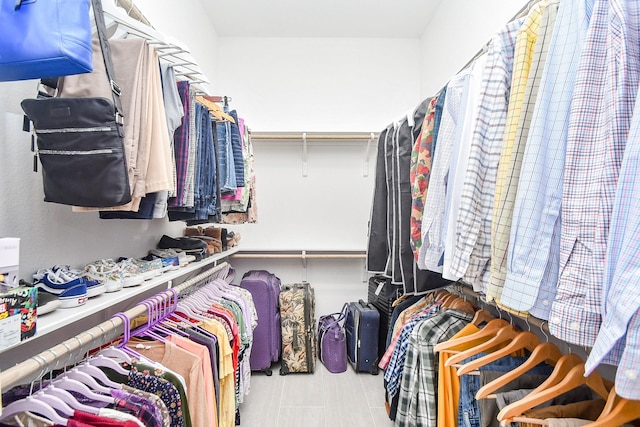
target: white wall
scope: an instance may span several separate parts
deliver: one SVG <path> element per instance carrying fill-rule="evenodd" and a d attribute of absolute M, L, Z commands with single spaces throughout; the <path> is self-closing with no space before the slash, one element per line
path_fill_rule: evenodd
<path fill-rule="evenodd" d="M 416 39 L 272 38 L 221 38 L 219 42 L 219 60 L 217 94 L 233 96 L 233 103 L 253 131 L 348 132 L 380 132 L 393 120 L 399 119 L 420 102 L 420 41 Z M 308 153 L 308 177 L 302 177 L 302 142 L 263 141 L 254 143 L 259 219 L 258 224 L 236 227 L 242 234 L 242 247 L 251 249 L 344 250 L 365 250 L 375 170 L 375 142 L 369 153 L 369 173 L 366 178 L 363 173 L 367 142 L 310 142 Z M 308 262 L 307 279 L 315 286 L 318 314 L 338 311 L 344 302 L 367 297 L 363 261 L 313 261 Z M 304 276 L 300 263 L 248 261 L 232 261 L 241 273 L 250 268 L 266 267 L 286 281 L 300 281 Z"/>
<path fill-rule="evenodd" d="M 254 131 L 326 131 L 331 132 L 380 131 L 391 121 L 397 119 L 420 102 L 420 42 L 416 39 L 268 38 L 231 38 L 219 37 L 218 83 L 215 89 L 218 95 L 232 95 L 234 104 Z"/>
<path fill-rule="evenodd" d="M 327 132 L 354 131 L 377 132 L 419 103 L 419 40 L 342 39 L 220 38 L 218 93 L 232 95 L 232 103 L 254 131 L 323 131 Z M 243 235 L 243 244 L 252 249 L 365 249 L 373 183 L 374 164 L 367 178 L 362 175 L 367 141 L 351 142 L 309 143 L 307 178 L 302 176 L 302 141 L 254 143 L 258 191 L 259 223 L 241 228 Z M 383 61 L 384 55 L 391 52 L 399 61 Z M 376 148 L 374 143 L 368 157 L 374 162 Z"/>
<path fill-rule="evenodd" d="M 505 25 L 527 2 L 527 0 L 448 0 L 442 2 L 434 15 L 431 19 L 422 37 L 421 58 L 421 96 L 426 97 L 431 96 L 441 89 L 452 76 L 456 73 L 491 39 L 492 35 Z"/>

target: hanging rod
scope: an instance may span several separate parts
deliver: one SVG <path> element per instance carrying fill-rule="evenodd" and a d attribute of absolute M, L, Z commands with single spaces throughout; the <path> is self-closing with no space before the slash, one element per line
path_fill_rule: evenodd
<path fill-rule="evenodd" d="M 366 259 L 366 251 L 335 251 L 313 250 L 270 250 L 268 251 L 241 251 L 230 256 L 236 259 Z"/>
<path fill-rule="evenodd" d="M 60 363 L 72 363 L 74 355 L 82 356 L 92 349 L 102 346 L 111 342 L 123 333 L 123 322 L 121 318 L 114 317 L 106 321 L 28 359 L 0 373 L 0 384 L 3 390 L 7 390 L 17 385 L 34 381 L 51 371 L 63 367 Z M 203 272 L 173 288 L 179 293 L 230 266 L 226 261 L 216 266 Z M 147 313 L 148 308 L 141 303 L 123 313 L 131 320 Z M 156 295 L 167 299 L 172 298 L 174 294 L 168 289 Z"/>
<path fill-rule="evenodd" d="M 546 321 L 530 315 L 525 317 L 503 309 L 494 303 L 487 302 L 482 294 L 475 292 L 469 285 L 458 283 L 457 283 L 452 286 L 453 290 L 464 295 L 475 299 L 483 304 L 485 304 L 501 312 L 508 313 L 508 316 L 521 319 L 534 326 L 539 328 L 545 332 L 549 333 L 549 329 L 548 322 Z"/>
<path fill-rule="evenodd" d="M 259 140 L 302 140 L 306 133 L 306 140 L 333 140 L 337 141 L 346 140 L 359 140 L 366 142 L 372 138 L 372 134 L 375 139 L 377 139 L 379 134 L 377 132 L 371 133 L 336 132 L 334 133 L 293 132 L 289 133 L 261 132 L 251 131 L 251 137 L 252 141 Z"/>
<path fill-rule="evenodd" d="M 511 22 L 527 14 L 532 6 L 541 0 L 530 0 L 507 22 Z M 490 41 L 483 45 L 481 49 L 477 51 L 475 55 L 462 67 L 458 70 L 457 75 L 468 67 L 479 57 L 486 52 Z"/>

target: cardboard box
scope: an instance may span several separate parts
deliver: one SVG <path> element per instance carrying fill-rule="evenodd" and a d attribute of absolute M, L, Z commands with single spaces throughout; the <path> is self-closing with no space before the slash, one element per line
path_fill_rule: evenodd
<path fill-rule="evenodd" d="M 0 238 L 0 274 L 4 276 L 4 283 L 10 286 L 18 286 L 19 276 L 19 246 L 20 238 Z"/>
<path fill-rule="evenodd" d="M 13 288 L 5 286 L 0 286 L 0 349 L 8 347 L 35 335 L 36 331 L 37 309 L 37 288 L 20 286 L 22 287 Z"/>

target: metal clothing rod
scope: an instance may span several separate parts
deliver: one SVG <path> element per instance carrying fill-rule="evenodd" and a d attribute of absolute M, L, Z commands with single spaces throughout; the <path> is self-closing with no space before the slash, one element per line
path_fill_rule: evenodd
<path fill-rule="evenodd" d="M 469 286 L 458 283 L 454 285 L 454 289 L 457 290 L 464 295 L 468 296 L 482 302 L 484 304 L 489 305 L 497 310 L 508 314 L 508 316 L 518 318 L 523 320 L 530 324 L 530 325 L 535 326 L 548 333 L 549 331 L 548 322 L 530 315 L 526 317 L 515 314 L 512 312 L 505 311 L 495 304 L 490 303 L 484 300 L 484 296 L 476 292 Z"/>
<path fill-rule="evenodd" d="M 532 5 L 536 4 L 539 0 L 531 0 L 521 8 L 508 22 L 511 22 L 523 16 L 528 12 Z M 464 70 L 468 67 L 479 57 L 486 52 L 489 42 L 486 42 L 482 47 L 464 66 L 460 68 L 460 70 L 455 74 L 457 74 Z"/>
<path fill-rule="evenodd" d="M 313 133 L 311 132 L 281 133 L 259 132 L 251 131 L 251 137 L 252 141 L 259 140 L 298 140 L 302 141 L 305 135 L 307 140 L 333 140 L 337 141 L 346 140 L 360 140 L 367 143 L 372 137 L 372 132 L 366 133 Z M 378 133 L 374 131 L 373 135 L 377 140 Z"/>
<path fill-rule="evenodd" d="M 366 251 L 283 251 L 245 251 L 231 255 L 231 257 L 239 259 L 366 259 Z"/>
<path fill-rule="evenodd" d="M 24 361 L 0 373 L 0 384 L 3 390 L 7 390 L 17 385 L 34 381 L 51 371 L 62 367 L 73 362 L 77 358 L 83 356 L 89 351 L 113 341 L 123 333 L 123 320 L 117 317 L 112 318 Z M 228 262 L 224 262 L 203 272 L 173 288 L 179 293 L 229 266 Z M 147 313 L 148 308 L 141 303 L 123 313 L 131 320 Z M 156 294 L 166 299 L 172 298 L 174 294 L 169 289 Z"/>

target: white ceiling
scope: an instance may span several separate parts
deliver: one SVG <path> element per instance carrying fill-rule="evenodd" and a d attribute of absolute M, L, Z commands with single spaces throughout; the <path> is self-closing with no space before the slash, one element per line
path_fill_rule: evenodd
<path fill-rule="evenodd" d="M 224 37 L 338 37 L 397 38 L 420 38 L 429 22 L 442 0 L 395 0 L 389 1 L 371 0 L 201 0 L 219 36 Z"/>

